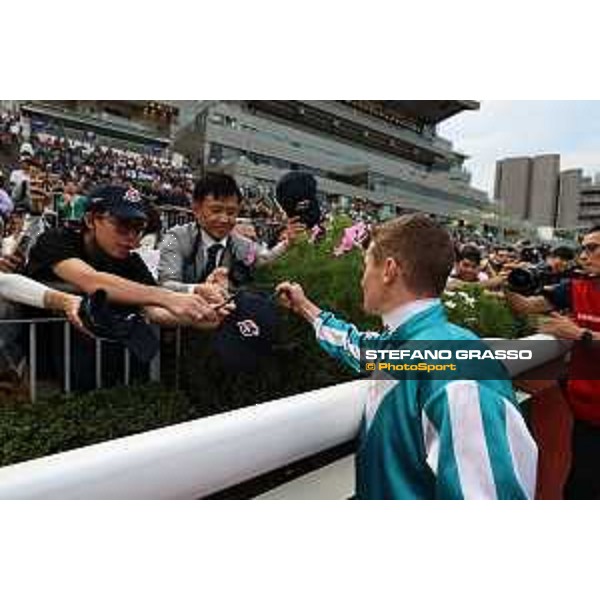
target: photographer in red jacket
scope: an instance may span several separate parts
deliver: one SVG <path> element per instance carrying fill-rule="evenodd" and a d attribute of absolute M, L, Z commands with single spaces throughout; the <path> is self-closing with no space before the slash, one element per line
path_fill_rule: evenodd
<path fill-rule="evenodd" d="M 595 226 L 585 234 L 581 246 L 580 262 L 583 272 L 546 289 L 543 296 L 525 297 L 518 294 L 507 292 L 506 297 L 513 311 L 522 314 L 549 313 L 538 330 L 562 339 L 576 342 L 572 350 L 566 386 L 566 396 L 574 418 L 572 438 L 572 460 L 570 472 L 564 490 L 564 499 L 600 499 L 600 380 L 594 372 L 596 365 L 600 364 L 600 284 L 600 226 Z"/>

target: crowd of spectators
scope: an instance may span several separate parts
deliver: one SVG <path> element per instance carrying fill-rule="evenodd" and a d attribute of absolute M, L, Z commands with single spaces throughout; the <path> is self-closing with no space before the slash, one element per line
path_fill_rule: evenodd
<path fill-rule="evenodd" d="M 21 138 L 22 127 L 20 114 L 18 112 L 4 111 L 0 111 L 0 147 L 5 148 L 9 148 L 18 143 Z"/>
<path fill-rule="evenodd" d="M 88 324 L 105 321 L 103 331 L 111 337 L 121 330 L 120 342 L 145 356 L 149 347 L 154 347 L 151 336 L 140 323 L 154 323 L 163 326 L 181 325 L 203 329 L 213 329 L 220 326 L 232 307 L 228 300 L 236 286 L 249 282 L 254 268 L 276 259 L 284 253 L 300 227 L 260 199 L 245 200 L 233 177 L 218 174 L 208 175 L 197 182 L 186 202 L 189 207 L 181 224 L 169 228 L 161 217 L 160 204 L 144 185 L 157 190 L 156 181 L 147 179 L 155 159 L 141 160 L 144 169 L 122 174 L 122 163 L 109 165 L 108 179 L 104 179 L 103 162 L 94 160 L 94 169 L 101 174 L 98 182 L 95 176 L 83 185 L 77 177 L 61 179 L 60 172 L 92 174 L 87 159 L 94 153 L 78 153 L 82 146 L 74 146 L 83 162 L 72 162 L 73 154 L 61 152 L 66 146 L 53 140 L 42 149 L 29 142 L 20 144 L 19 164 L 11 172 L 3 201 L 7 199 L 2 235 L 0 319 L 5 321 L 39 316 L 39 308 L 61 309 L 77 328 L 86 327 L 85 333 L 76 333 L 71 346 L 73 353 L 74 389 L 89 389 L 94 386 L 95 345 L 88 334 L 95 333 Z M 15 370 L 24 363 L 23 327 L 14 323 L 3 323 L 0 344 L 0 370 Z M 36 282 L 66 291 L 66 295 L 43 302 L 39 287 L 35 299 L 27 302 L 22 279 L 13 279 L 19 273 Z M 105 303 L 117 316 L 97 318 L 93 315 L 86 321 L 76 306 L 98 311 L 100 289 L 107 299 Z M 268 245 L 261 238 L 261 226 L 278 224 L 278 238 Z M 102 361 L 119 380 L 119 360 L 107 355 Z M 130 372 L 147 372 L 147 364 L 137 365 L 134 351 Z M 55 360 L 63 355 L 49 337 L 48 342 Z M 48 190 L 48 181 L 57 181 L 61 188 Z M 15 294 L 10 286 L 19 284 L 21 292 Z M 83 293 L 89 300 L 85 306 L 78 295 Z M 110 151 L 105 156 L 122 156 L 119 152 Z M 60 374 L 62 366 L 55 365 L 53 371 Z M 129 326 L 137 322 L 137 334 Z"/>
<path fill-rule="evenodd" d="M 5 157 L 18 156 L 20 165 L 13 167 L 6 185 L 10 185 L 18 195 L 24 174 L 35 173 L 39 192 L 43 194 L 45 205 L 52 206 L 57 202 L 62 203 L 61 196 L 86 196 L 90 190 L 101 184 L 133 185 L 157 205 L 189 206 L 193 187 L 193 171 L 186 161 L 178 161 L 154 154 L 125 150 L 96 143 L 93 134 L 85 137 L 85 141 L 43 132 L 34 132 L 25 137 L 19 113 L 2 112 L 0 116 L 0 146 Z"/>

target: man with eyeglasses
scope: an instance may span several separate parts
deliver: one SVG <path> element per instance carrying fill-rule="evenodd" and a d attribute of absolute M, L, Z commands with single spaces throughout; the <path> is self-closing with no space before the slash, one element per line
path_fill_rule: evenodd
<path fill-rule="evenodd" d="M 104 289 L 111 307 L 128 314 L 132 309 L 141 311 L 148 321 L 163 325 L 185 325 L 203 329 L 216 328 L 229 312 L 231 307 L 224 304 L 225 297 L 221 289 L 207 284 L 196 294 L 174 292 L 158 286 L 141 257 L 135 251 L 147 226 L 146 211 L 139 193 L 133 187 L 106 185 L 91 191 L 82 231 L 69 228 L 52 229 L 40 236 L 30 253 L 25 273 L 31 278 L 50 285 L 88 294 Z M 93 372 L 93 340 L 78 339 L 77 349 L 74 346 L 73 359 L 82 363 L 73 367 L 74 374 L 81 379 L 81 385 L 73 384 L 79 389 L 88 389 L 93 386 L 93 376 L 86 378 L 86 370 Z"/>
<path fill-rule="evenodd" d="M 92 191 L 82 231 L 59 228 L 48 231 L 40 237 L 31 251 L 25 273 L 34 279 L 48 283 L 65 283 L 85 293 L 92 293 L 102 288 L 107 292 L 109 301 L 116 304 L 143 307 L 149 321 L 165 325 L 183 324 L 204 327 L 218 326 L 221 318 L 211 306 L 211 301 L 217 305 L 223 298 L 214 296 L 219 290 L 205 286 L 203 294 L 189 294 L 172 292 L 158 286 L 141 258 L 133 252 L 138 246 L 147 224 L 146 212 L 139 193 L 135 189 L 122 186 L 107 185 Z"/>
<path fill-rule="evenodd" d="M 564 499 L 600 499 L 600 380 L 594 378 L 591 372 L 594 366 L 600 364 L 600 314 L 600 226 L 595 226 L 586 233 L 582 241 L 579 262 L 583 272 L 546 289 L 544 296 L 527 297 L 507 292 L 506 297 L 512 309 L 519 314 L 535 314 L 548 313 L 539 328 L 540 332 L 549 334 L 561 339 L 577 342 L 572 349 L 566 386 L 566 394 L 574 419 L 572 438 L 572 464 L 564 490 Z"/>
<path fill-rule="evenodd" d="M 270 249 L 265 248 L 256 242 L 237 233 L 235 229 L 242 202 L 242 194 L 234 178 L 223 173 L 208 173 L 195 184 L 192 205 L 195 221 L 187 224 L 176 226 L 167 232 L 160 246 L 160 260 L 158 268 L 159 283 L 167 289 L 196 293 L 202 289 L 201 282 L 214 281 L 225 287 L 230 284 L 243 285 L 250 279 L 255 267 L 272 262 L 282 256 L 296 237 L 304 230 L 304 226 L 296 219 L 289 220 L 280 242 Z"/>

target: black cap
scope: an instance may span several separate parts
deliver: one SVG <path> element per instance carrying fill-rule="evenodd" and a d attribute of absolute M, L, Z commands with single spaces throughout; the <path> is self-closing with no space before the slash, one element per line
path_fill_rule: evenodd
<path fill-rule="evenodd" d="M 291 171 L 283 176 L 278 182 L 276 186 L 276 196 L 277 200 L 283 209 L 290 218 L 297 217 L 310 229 L 320 222 L 321 216 L 320 207 L 316 196 L 317 190 L 317 183 L 315 177 L 309 173 L 301 171 Z"/>
<path fill-rule="evenodd" d="M 235 311 L 227 317 L 215 335 L 214 340 L 215 350 L 220 359 L 222 365 L 225 369 L 237 372 L 247 372 L 256 369 L 261 359 L 270 355 L 273 351 L 273 345 L 275 340 L 278 320 L 276 306 L 270 294 L 257 292 L 239 291 L 235 297 Z"/>
<path fill-rule="evenodd" d="M 97 290 L 96 292 L 83 298 L 79 310 L 79 315 L 86 329 L 96 337 L 107 340 L 119 342 L 129 349 L 136 358 L 142 362 L 149 362 L 159 350 L 160 343 L 152 328 L 136 309 L 120 310 L 108 303 L 107 294 L 104 290 Z"/>
<path fill-rule="evenodd" d="M 141 195 L 136 189 L 130 186 L 110 185 L 106 185 L 96 188 L 90 192 L 87 206 L 87 210 L 98 211 L 106 211 L 118 218 L 127 219 L 147 219 L 146 208 Z"/>

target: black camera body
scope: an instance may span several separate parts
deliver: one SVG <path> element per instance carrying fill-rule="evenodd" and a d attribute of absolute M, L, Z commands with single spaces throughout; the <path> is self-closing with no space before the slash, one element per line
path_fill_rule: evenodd
<path fill-rule="evenodd" d="M 508 276 L 507 281 L 509 290 L 524 296 L 533 296 L 542 295 L 545 287 L 558 284 L 561 280 L 571 277 L 576 273 L 573 269 L 569 269 L 560 273 L 556 273 L 545 263 L 539 263 L 528 267 L 522 267 L 513 269 Z"/>

